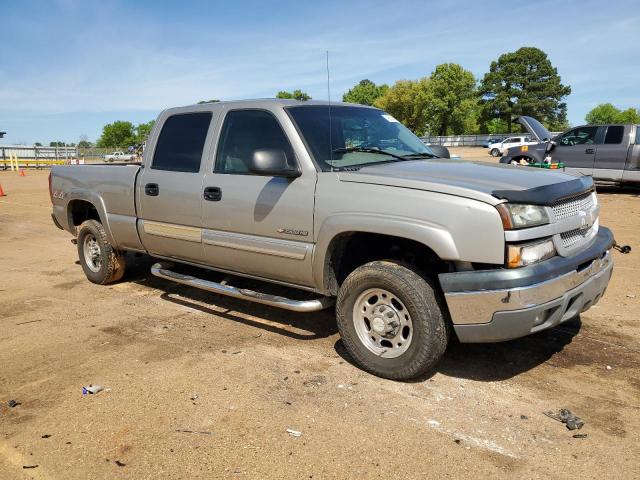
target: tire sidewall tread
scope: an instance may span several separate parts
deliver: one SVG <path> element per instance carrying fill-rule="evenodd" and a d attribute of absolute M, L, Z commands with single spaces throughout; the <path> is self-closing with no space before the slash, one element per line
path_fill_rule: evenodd
<path fill-rule="evenodd" d="M 124 273 L 125 267 L 124 257 L 122 253 L 114 249 L 108 241 L 106 233 L 102 224 L 96 220 L 87 220 L 81 224 L 78 230 L 77 242 L 77 246 L 80 263 L 87 278 L 94 283 L 103 285 L 115 282 L 121 279 Z M 102 262 L 99 272 L 93 272 L 86 264 L 84 257 L 84 237 L 89 233 L 93 234 L 101 248 Z"/>

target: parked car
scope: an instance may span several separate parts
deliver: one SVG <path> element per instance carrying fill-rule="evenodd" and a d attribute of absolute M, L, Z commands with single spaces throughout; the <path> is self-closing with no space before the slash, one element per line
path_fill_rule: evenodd
<path fill-rule="evenodd" d="M 591 177 L 578 178 L 561 172 L 517 169 L 503 165 L 438 159 L 428 147 L 397 120 L 377 108 L 338 103 L 273 99 L 203 104 L 165 110 L 158 117 L 145 150 L 142 166 L 126 165 L 54 166 L 49 180 L 53 222 L 73 235 L 82 268 L 90 281 L 104 285 L 123 278 L 127 251 L 146 253 L 159 259 L 150 272 L 165 280 L 224 295 L 299 312 L 311 312 L 335 305 L 337 325 L 345 347 L 357 365 L 381 377 L 406 380 L 424 374 L 435 366 L 444 353 L 452 333 L 462 342 L 496 342 L 524 336 L 565 322 L 599 302 L 607 286 L 614 266 L 610 250 L 615 244 L 611 231 L 599 224 L 599 206 Z M 285 296 L 235 287 L 239 275 L 292 288 Z M 179 271 L 182 263 L 237 276 L 221 283 Z"/>
<path fill-rule="evenodd" d="M 494 157 L 498 157 L 502 155 L 504 151 L 510 148 L 518 146 L 526 145 L 530 145 L 536 143 L 532 141 L 531 137 L 520 135 L 510 136 L 499 142 L 491 144 L 489 147 L 489 154 Z"/>
<path fill-rule="evenodd" d="M 132 161 L 138 158 L 137 157 L 136 153 L 128 154 L 121 151 L 117 151 L 110 154 L 106 154 L 104 157 L 104 162 L 123 162 Z"/>
<path fill-rule="evenodd" d="M 592 176 L 598 183 L 629 184 L 640 184 L 640 125 L 586 125 L 573 128 L 552 139 L 547 129 L 534 118 L 524 116 L 517 119 L 538 142 L 534 146 L 509 148 L 499 162 L 504 163 L 526 163 L 561 162 L 569 173 Z"/>
<path fill-rule="evenodd" d="M 504 137 L 498 137 L 494 138 L 488 137 L 482 144 L 482 146 L 485 148 L 489 148 L 489 146 L 495 143 L 499 143 L 503 141 L 504 139 Z"/>

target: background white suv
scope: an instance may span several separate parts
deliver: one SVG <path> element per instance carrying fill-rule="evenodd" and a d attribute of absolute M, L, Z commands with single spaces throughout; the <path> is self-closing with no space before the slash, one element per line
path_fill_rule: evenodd
<path fill-rule="evenodd" d="M 511 136 L 504 139 L 503 141 L 489 145 L 489 154 L 494 157 L 502 156 L 503 152 L 512 147 L 524 145 L 530 145 L 538 143 L 534 141 L 528 136 L 520 135 L 518 136 Z"/>

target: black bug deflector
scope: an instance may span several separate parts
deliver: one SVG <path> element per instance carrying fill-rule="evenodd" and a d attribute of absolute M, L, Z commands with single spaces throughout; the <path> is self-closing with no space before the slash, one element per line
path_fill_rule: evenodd
<path fill-rule="evenodd" d="M 574 180 L 547 185 L 525 190 L 496 190 L 492 191 L 492 195 L 497 198 L 505 200 L 511 203 L 550 206 L 559 201 L 584 193 L 594 190 L 593 178 L 589 176 L 584 176 Z"/>

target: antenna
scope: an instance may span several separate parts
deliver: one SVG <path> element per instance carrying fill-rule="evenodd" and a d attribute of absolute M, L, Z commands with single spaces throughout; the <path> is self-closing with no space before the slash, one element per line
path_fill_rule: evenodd
<path fill-rule="evenodd" d="M 329 115 L 329 146 L 330 162 L 331 160 L 330 167 L 333 173 L 333 158 L 332 135 L 331 101 L 330 84 L 330 80 L 329 57 L 329 52 L 327 49 L 326 54 L 326 61 L 327 83 L 327 90 L 329 106 L 328 105 Z"/>

